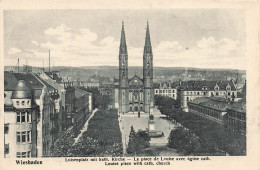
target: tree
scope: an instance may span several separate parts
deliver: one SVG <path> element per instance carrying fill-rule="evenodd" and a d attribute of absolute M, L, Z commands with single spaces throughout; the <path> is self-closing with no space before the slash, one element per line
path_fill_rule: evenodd
<path fill-rule="evenodd" d="M 141 131 L 135 132 L 134 128 L 132 127 L 134 126 L 131 126 L 131 130 L 130 132 L 128 145 L 127 150 L 127 152 L 131 154 L 136 153 L 134 154 L 142 152 L 143 149 L 150 147 L 150 142 L 149 144 L 150 139 L 149 135 L 147 131 Z"/>

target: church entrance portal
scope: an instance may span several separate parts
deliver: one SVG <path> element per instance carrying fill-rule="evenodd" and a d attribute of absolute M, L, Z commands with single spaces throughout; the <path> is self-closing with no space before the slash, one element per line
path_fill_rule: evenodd
<path fill-rule="evenodd" d="M 134 111 L 138 111 L 138 106 L 135 106 L 134 109 Z"/>

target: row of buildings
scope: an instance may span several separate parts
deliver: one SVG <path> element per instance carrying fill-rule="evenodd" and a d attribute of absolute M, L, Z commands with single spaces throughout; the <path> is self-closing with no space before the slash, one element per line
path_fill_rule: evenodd
<path fill-rule="evenodd" d="M 46 72 L 42 71 L 36 74 L 29 71 L 25 72 L 16 73 L 10 72 L 4 72 L 4 146 L 5 150 L 4 155 L 6 158 L 21 157 L 47 157 L 51 156 L 51 149 L 61 132 L 74 125 L 78 126 L 92 110 L 92 94 L 73 86 L 72 82 L 63 82 L 55 72 Z"/>
<path fill-rule="evenodd" d="M 204 80 L 202 81 L 181 81 L 170 83 L 172 82 L 155 83 L 154 86 L 154 94 L 156 95 L 167 96 L 175 99 L 180 101 L 180 106 L 184 111 L 188 111 L 188 102 L 193 100 L 199 97 L 210 97 L 214 96 L 217 97 L 221 97 L 230 100 L 238 101 L 241 97 L 239 94 L 239 89 L 237 89 L 236 85 L 233 80 L 225 81 L 210 81 Z"/>
<path fill-rule="evenodd" d="M 232 131 L 236 131 L 243 135 L 246 135 L 246 84 L 245 84 L 242 90 L 241 94 L 241 98 L 235 98 L 237 99 L 232 101 L 225 99 L 227 98 L 219 97 L 199 97 L 187 103 L 189 111 L 190 112 L 223 125 L 225 125 L 228 129 Z"/>
<path fill-rule="evenodd" d="M 246 83 L 240 88 L 235 84 L 233 80 L 225 81 L 197 81 L 173 82 L 175 83 L 167 82 L 159 83 L 154 85 L 154 91 L 155 95 L 167 96 L 179 101 L 180 107 L 184 111 L 193 113 L 207 119 L 226 126 L 229 130 L 238 132 L 243 135 L 247 134 L 246 133 Z"/>

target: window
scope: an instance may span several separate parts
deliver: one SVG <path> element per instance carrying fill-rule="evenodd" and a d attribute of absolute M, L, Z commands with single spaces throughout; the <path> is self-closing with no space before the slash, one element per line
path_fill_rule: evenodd
<path fill-rule="evenodd" d="M 173 93 L 176 91 L 172 90 Z"/>
<path fill-rule="evenodd" d="M 19 101 L 16 101 L 16 105 L 19 105 Z"/>
<path fill-rule="evenodd" d="M 162 90 L 159 90 L 159 93 L 162 93 Z"/>
<path fill-rule="evenodd" d="M 163 90 L 163 93 L 165 93 L 165 90 Z"/>
<path fill-rule="evenodd" d="M 26 132 L 22 132 L 22 142 L 25 143 L 26 141 Z"/>
<path fill-rule="evenodd" d="M 24 106 L 25 105 L 25 101 L 22 101 L 22 105 Z"/>
<path fill-rule="evenodd" d="M 216 92 L 216 96 L 220 95 L 218 94 L 220 93 Z"/>
<path fill-rule="evenodd" d="M 27 105 L 31 104 L 30 103 L 30 101 L 27 101 Z"/>
<path fill-rule="evenodd" d="M 230 92 L 228 92 L 228 96 L 230 96 Z"/>
<path fill-rule="evenodd" d="M 17 141 L 15 142 L 20 143 L 21 141 L 21 132 L 16 132 L 16 135 L 17 139 L 16 137 Z"/>
<path fill-rule="evenodd" d="M 21 115 L 21 122 L 24 123 L 25 121 L 25 112 L 22 112 Z"/>
<path fill-rule="evenodd" d="M 17 123 L 21 121 L 20 113 L 17 113 Z"/>
<path fill-rule="evenodd" d="M 31 115 L 28 111 L 27 114 L 27 122 L 31 122 Z"/>
<path fill-rule="evenodd" d="M 156 93 L 158 93 L 158 90 L 156 90 Z"/>
<path fill-rule="evenodd" d="M 28 131 L 27 134 L 27 142 L 31 142 L 31 131 Z"/>

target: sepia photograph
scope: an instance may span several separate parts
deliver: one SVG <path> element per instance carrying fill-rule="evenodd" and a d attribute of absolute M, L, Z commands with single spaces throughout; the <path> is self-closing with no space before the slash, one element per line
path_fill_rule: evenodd
<path fill-rule="evenodd" d="M 211 160 L 211 157 L 235 157 L 246 158 L 248 154 L 248 115 L 247 102 L 248 66 L 250 62 L 247 56 L 249 46 L 247 12 L 245 8 L 146 8 L 62 9 L 49 9 L 6 9 L 2 10 L 3 28 L 3 107 L 1 117 L 4 128 L 3 138 L 4 146 L 3 158 L 19 160 L 14 164 L 39 164 L 34 161 L 43 158 L 63 158 L 63 162 L 79 160 L 84 161 L 104 161 L 106 166 L 121 165 L 172 165 L 172 161 L 183 157 L 190 161 L 201 160 Z M 154 163 L 148 159 L 160 157 L 161 162 Z M 136 161 L 131 164 L 128 160 Z"/>

